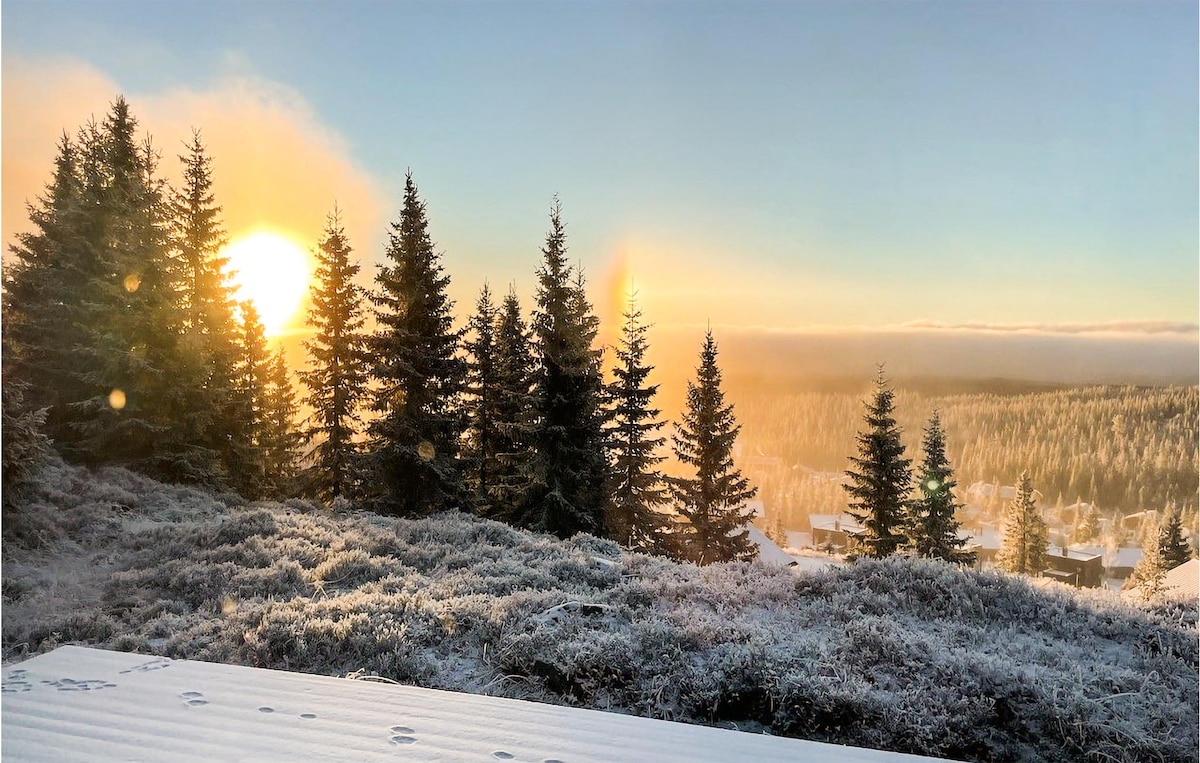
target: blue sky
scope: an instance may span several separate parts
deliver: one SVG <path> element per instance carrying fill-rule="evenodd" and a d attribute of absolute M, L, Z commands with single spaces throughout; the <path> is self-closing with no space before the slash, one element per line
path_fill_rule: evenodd
<path fill-rule="evenodd" d="M 380 196 L 385 218 L 364 226 L 357 249 L 372 257 L 398 202 L 405 169 L 411 167 L 428 202 L 434 235 L 463 304 L 483 280 L 530 288 L 552 194 L 561 195 L 572 248 L 599 292 L 634 274 L 650 318 L 664 324 L 704 323 L 773 327 L 894 325 L 910 321 L 1054 324 L 1149 320 L 1196 322 L 1198 303 L 1197 5 L 1193 2 L 809 2 L 251 3 L 5 2 L 2 11 L 5 82 L 12 62 L 71 59 L 101 72 L 134 98 L 182 87 L 203 91 L 236 76 L 277 84 L 298 95 Z"/>

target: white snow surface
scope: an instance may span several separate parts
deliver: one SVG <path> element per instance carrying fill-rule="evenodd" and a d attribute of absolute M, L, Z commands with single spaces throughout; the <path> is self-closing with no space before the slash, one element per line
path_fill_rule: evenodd
<path fill-rule="evenodd" d="M 2 757 L 7 761 L 464 761 L 509 760 L 545 763 L 588 761 L 839 761 L 858 763 L 897 763 L 930 758 L 834 745 L 508 699 L 354 680 L 66 646 L 3 670 Z"/>

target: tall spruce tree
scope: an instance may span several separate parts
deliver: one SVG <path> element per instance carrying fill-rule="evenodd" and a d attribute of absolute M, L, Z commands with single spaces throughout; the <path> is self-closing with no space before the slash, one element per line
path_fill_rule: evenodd
<path fill-rule="evenodd" d="M 221 208 L 215 201 L 211 161 L 198 131 L 194 131 L 186 153 L 178 157 L 183 167 L 183 186 L 173 194 L 171 209 L 173 214 L 172 227 L 179 307 L 182 312 L 182 331 L 184 343 L 200 366 L 202 397 L 190 405 L 202 419 L 195 423 L 198 439 L 221 455 L 227 470 L 235 454 L 229 444 L 238 428 L 232 394 L 234 370 L 238 354 L 236 343 L 238 329 L 234 313 L 234 300 L 227 270 L 228 260 L 221 252 L 229 240 L 220 221 Z"/>
<path fill-rule="evenodd" d="M 98 383 L 89 376 L 91 355 L 80 351 L 90 343 L 90 333 L 84 313 L 92 299 L 93 275 L 98 272 L 98 254 L 93 242 L 85 236 L 88 208 L 83 199 L 82 156 L 80 145 L 64 135 L 60 141 L 53 176 L 42 195 L 27 207 L 33 230 L 19 234 L 10 249 L 15 258 L 4 267 L 3 332 L 3 373 L 6 395 L 14 383 L 24 385 L 22 408 L 30 412 L 45 409 L 44 431 L 64 454 L 73 448 L 71 423 L 76 413 L 72 406 L 97 394 Z"/>
<path fill-rule="evenodd" d="M 479 511 L 486 515 L 491 513 L 489 506 L 499 468 L 497 447 L 500 436 L 498 429 L 498 409 L 500 393 L 498 387 L 496 334 L 499 309 L 492 302 L 490 290 L 486 282 L 476 303 L 476 311 L 467 324 L 469 338 L 465 345 L 468 355 L 468 363 L 465 392 L 466 427 L 462 457 L 466 485 Z"/>
<path fill-rule="evenodd" d="M 718 348 L 710 329 L 701 352 L 696 382 L 688 381 L 686 407 L 672 440 L 675 456 L 682 463 L 694 469 L 694 477 L 671 479 L 671 491 L 677 510 L 689 523 L 680 527 L 679 536 L 686 557 L 702 565 L 717 562 L 753 559 L 757 552 L 746 527 L 755 514 L 747 502 L 757 494 L 733 463 L 733 447 L 739 431 L 731 404 L 726 405 L 721 385 L 721 372 L 717 363 Z"/>
<path fill-rule="evenodd" d="M 310 357 L 310 367 L 298 375 L 308 392 L 304 401 L 311 412 L 303 428 L 303 440 L 313 446 L 301 479 L 303 493 L 327 502 L 353 494 L 357 483 L 358 436 L 361 430 L 360 407 L 366 393 L 367 373 L 364 351 L 365 341 L 364 290 L 353 281 L 361 266 L 352 257 L 352 251 L 336 207 L 327 219 L 322 238 L 316 250 L 317 267 L 307 322 L 315 331 L 312 339 L 303 343 Z"/>
<path fill-rule="evenodd" d="M 363 460 L 365 497 L 377 511 L 411 516 L 460 505 L 466 497 L 459 455 L 464 420 L 457 405 L 465 381 L 466 363 L 458 354 L 459 334 L 453 329 L 452 304 L 446 294 L 448 283 L 430 237 L 425 205 L 410 172 L 406 176 L 405 198 L 399 221 L 392 223 L 386 255 L 388 264 L 381 266 L 375 280 L 377 290 L 372 296 L 378 329 L 368 342 L 372 362 L 371 373 L 375 386 L 370 409 L 377 415 L 368 426 L 367 451 Z"/>
<path fill-rule="evenodd" d="M 240 302 L 241 323 L 238 339 L 239 356 L 234 368 L 233 393 L 233 406 L 236 413 L 237 428 L 231 436 L 230 478 L 235 489 L 247 498 L 260 499 L 271 495 L 271 486 L 266 454 L 266 392 L 269 384 L 270 360 L 263 326 L 253 302 Z"/>
<path fill-rule="evenodd" d="M 1001 547 L 997 555 L 997 566 L 1009 572 L 1034 576 L 1040 576 L 1046 565 L 1048 545 L 1048 529 L 1035 504 L 1031 481 L 1027 473 L 1023 472 L 1015 497 L 1007 506 L 1002 530 Z"/>
<path fill-rule="evenodd" d="M 495 336 L 495 369 L 496 405 L 495 409 L 496 463 L 490 489 L 487 516 L 518 526 L 526 526 L 531 523 L 527 513 L 532 493 L 536 464 L 536 455 L 533 444 L 535 408 L 532 388 L 534 363 L 528 330 L 523 320 L 520 301 L 511 287 L 500 308 Z"/>
<path fill-rule="evenodd" d="M 566 260 L 566 235 L 557 198 L 551 211 L 551 226 L 543 250 L 543 263 L 538 272 L 537 306 L 533 323 L 534 351 L 536 362 L 534 385 L 536 428 L 532 434 L 537 455 L 536 474 L 524 523 L 533 529 L 566 538 L 580 532 L 605 534 L 604 518 L 608 475 L 601 404 L 602 384 L 600 365 L 601 351 L 591 349 L 599 326 L 584 292 L 582 273 L 572 271 Z"/>
<path fill-rule="evenodd" d="M 911 459 L 904 458 L 905 448 L 901 440 L 901 431 L 894 418 L 894 395 L 880 365 L 877 375 L 873 397 L 866 405 L 864 420 L 868 430 L 857 434 L 858 455 L 849 457 L 853 467 L 845 472 L 851 483 L 842 486 L 851 498 L 847 512 L 863 525 L 864 531 L 859 538 L 859 553 L 866 557 L 880 558 L 893 554 L 903 540 L 901 529 L 911 484 Z"/>
<path fill-rule="evenodd" d="M 262 445 L 271 495 L 278 498 L 290 496 L 297 492 L 297 466 L 299 449 L 303 438 L 296 426 L 297 404 L 283 348 L 279 347 L 271 357 L 267 372 L 267 384 L 264 395 L 263 428 Z"/>
<path fill-rule="evenodd" d="M 614 380 L 606 387 L 611 412 L 608 430 L 612 476 L 608 523 L 612 537 L 634 550 L 663 554 L 669 553 L 671 524 L 661 508 L 670 503 L 667 482 L 658 466 L 665 458 L 656 454 L 667 440 L 657 434 L 664 424 L 659 418 L 660 410 L 651 406 L 659 386 L 646 383 L 653 367 L 646 364 L 645 355 L 648 345 L 646 334 L 648 327 L 642 323 L 635 297 L 631 297 L 626 311 L 613 374 Z"/>
<path fill-rule="evenodd" d="M 919 497 L 912 501 L 902 523 L 906 549 L 917 556 L 942 559 L 946 561 L 963 564 L 974 563 L 975 553 L 964 551 L 966 539 L 959 537 L 959 524 L 955 518 L 955 512 L 960 506 L 953 493 L 956 482 L 952 469 L 945 454 L 945 436 L 938 413 L 935 409 L 924 432 L 922 443 L 923 459 L 918 472 Z"/>

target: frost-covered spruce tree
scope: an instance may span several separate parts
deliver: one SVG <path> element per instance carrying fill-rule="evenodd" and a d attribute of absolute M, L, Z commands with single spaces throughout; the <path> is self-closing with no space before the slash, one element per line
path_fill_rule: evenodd
<path fill-rule="evenodd" d="M 238 330 L 233 308 L 234 302 L 227 269 L 228 260 L 221 253 L 228 239 L 220 220 L 221 207 L 215 203 L 211 162 L 198 131 L 194 131 L 186 153 L 179 158 L 183 166 L 183 186 L 173 193 L 171 205 L 173 254 L 177 271 L 177 298 L 182 314 L 181 330 L 186 344 L 194 349 L 202 373 L 203 397 L 194 404 L 193 416 L 204 415 L 203 431 L 199 433 L 206 445 L 218 452 L 228 470 L 231 457 L 230 443 L 237 428 L 232 391 L 235 364 L 238 356 L 236 340 Z"/>
<path fill-rule="evenodd" d="M 718 350 L 711 329 L 706 334 L 695 382 L 688 381 L 686 407 L 672 440 L 675 457 L 694 471 L 694 476 L 670 480 L 671 490 L 677 512 L 688 521 L 678 529 L 677 539 L 683 547 L 685 557 L 702 565 L 717 562 L 753 559 L 757 551 L 745 527 L 753 519 L 753 510 L 746 504 L 757 492 L 734 465 L 732 451 L 740 427 L 736 422 L 732 404 L 726 404 L 721 386 L 721 372 L 717 363 Z"/>
<path fill-rule="evenodd" d="M 498 385 L 496 334 L 498 310 L 492 301 L 489 286 L 485 283 L 476 302 L 476 310 L 466 325 L 469 337 L 465 344 L 468 356 L 465 403 L 466 427 L 462 455 L 465 483 L 475 504 L 482 514 L 491 514 L 488 508 L 499 470 L 497 446 L 500 438 L 498 427 L 500 392 Z"/>
<path fill-rule="evenodd" d="M 297 461 L 303 437 L 296 427 L 297 405 L 283 349 L 279 347 L 271 357 L 267 374 L 267 385 L 264 396 L 264 415 L 262 444 L 271 494 L 277 498 L 293 495 L 297 488 Z"/>
<path fill-rule="evenodd" d="M 938 413 L 935 409 L 924 432 L 922 443 L 923 459 L 918 471 L 919 496 L 911 502 L 903 520 L 904 546 L 907 551 L 920 557 L 937 558 L 956 563 L 969 564 L 974 562 L 974 553 L 962 550 L 967 540 L 959 537 L 959 525 L 954 515 L 960 505 L 954 497 L 953 490 L 957 483 L 945 453 L 945 436 Z"/>
<path fill-rule="evenodd" d="M 1023 471 L 1015 498 L 1008 504 L 1002 529 L 1001 547 L 997 555 L 997 567 L 1012 573 L 1040 576 L 1046 565 L 1048 542 L 1048 529 L 1035 504 L 1031 481 L 1027 473 Z"/>
<path fill-rule="evenodd" d="M 511 288 L 500 308 L 495 336 L 495 373 L 496 379 L 495 436 L 496 467 L 491 483 L 487 516 L 520 527 L 531 523 L 527 514 L 535 480 L 536 454 L 534 450 L 535 406 L 532 388 L 534 363 L 529 333 L 522 317 L 520 301 Z"/>
<path fill-rule="evenodd" d="M 866 405 L 864 420 L 868 430 L 857 434 L 858 455 L 849 457 L 853 467 L 845 472 L 851 483 L 842 487 L 852 497 L 847 512 L 866 528 L 859 539 L 861 555 L 879 559 L 895 552 L 903 540 L 901 529 L 911 484 L 911 459 L 904 458 L 905 448 L 900 438 L 901 432 L 894 417 L 894 395 L 880 366 L 877 375 L 873 397 Z"/>
<path fill-rule="evenodd" d="M 354 258 L 336 207 L 327 219 L 322 238 L 316 250 L 317 270 L 307 322 L 314 330 L 314 338 L 303 343 L 310 357 L 308 369 L 299 373 L 300 380 L 308 390 L 305 402 L 312 412 L 303 427 L 304 441 L 313 446 L 307 458 L 308 463 L 301 476 L 301 490 L 305 494 L 327 502 L 352 495 L 356 485 L 357 437 L 361 429 L 360 408 L 368 381 L 363 352 L 365 338 L 364 293 L 354 280 L 361 267 Z"/>
<path fill-rule="evenodd" d="M 453 329 L 452 304 L 446 293 L 449 283 L 430 238 L 425 207 L 410 171 L 406 177 L 405 198 L 399 221 L 392 224 L 385 256 L 388 264 L 381 266 L 375 278 L 376 290 L 371 296 L 378 328 L 368 341 L 373 386 L 370 407 L 375 417 L 370 423 L 363 463 L 364 497 L 377 511 L 411 516 L 458 506 L 466 496 L 459 454 L 464 419 L 457 407 L 466 372 L 465 361 L 458 355 L 459 333 Z"/>
<path fill-rule="evenodd" d="M 1088 504 L 1086 509 L 1081 513 L 1074 529 L 1074 540 L 1078 543 L 1088 543 L 1096 539 L 1100 532 L 1100 516 L 1094 504 Z"/>
<path fill-rule="evenodd" d="M 1180 511 L 1173 508 L 1168 510 L 1158 533 L 1157 541 L 1164 571 L 1169 571 L 1190 560 L 1192 556 L 1192 551 L 1190 545 L 1184 536 L 1181 515 Z"/>
<path fill-rule="evenodd" d="M 252 302 L 244 301 L 239 306 L 242 318 L 238 339 L 238 358 L 234 368 L 232 393 L 237 425 L 231 437 L 230 479 L 235 490 L 247 498 L 260 499 L 272 495 L 264 444 L 266 433 L 266 393 L 269 382 L 270 362 L 263 325 Z"/>
<path fill-rule="evenodd" d="M 543 251 L 544 262 L 538 271 L 537 305 L 533 322 L 535 427 L 532 436 L 537 458 L 529 503 L 523 522 L 529 528 L 567 538 L 581 531 L 603 536 L 608 470 L 601 405 L 602 383 L 599 351 L 592 348 L 598 326 L 583 289 L 582 275 L 566 265 L 566 235 L 557 198 L 551 212 L 551 225 Z"/>
<path fill-rule="evenodd" d="M 36 202 L 27 205 L 31 231 L 18 233 L 11 251 L 14 258 L 3 267 L 3 373 L 6 411 L 10 411 L 9 390 L 14 383 L 24 384 L 23 407 L 29 414 L 43 409 L 47 412 L 44 430 L 62 452 L 72 448 L 72 424 L 80 414 L 77 405 L 99 393 L 97 357 L 78 350 L 91 342 L 86 313 L 97 300 L 95 276 L 100 272 L 99 249 L 89 237 L 91 204 L 85 203 L 82 168 L 87 153 L 65 134 L 60 141 L 52 179 Z"/>
<path fill-rule="evenodd" d="M 656 453 L 666 440 L 658 434 L 664 423 L 659 419 L 660 410 L 651 406 L 659 386 L 646 383 L 653 367 L 645 363 L 647 325 L 642 323 L 635 297 L 631 297 L 626 311 L 613 374 L 614 381 L 606 386 L 610 409 L 608 435 L 611 464 L 611 487 L 608 524 L 613 538 L 633 549 L 650 553 L 667 554 L 670 549 L 670 522 L 661 509 L 669 503 L 668 487 L 659 465 L 665 458 Z"/>

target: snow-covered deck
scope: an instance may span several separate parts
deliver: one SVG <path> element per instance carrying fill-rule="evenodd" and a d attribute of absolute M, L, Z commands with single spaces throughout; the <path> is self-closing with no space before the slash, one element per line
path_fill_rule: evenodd
<path fill-rule="evenodd" d="M 516 760 L 540 763 L 594 761 L 833 761 L 884 763 L 929 760 L 924 758 L 514 700 L 236 666 L 186 661 L 68 646 L 3 669 L 2 756 L 6 761 L 434 761 Z"/>

